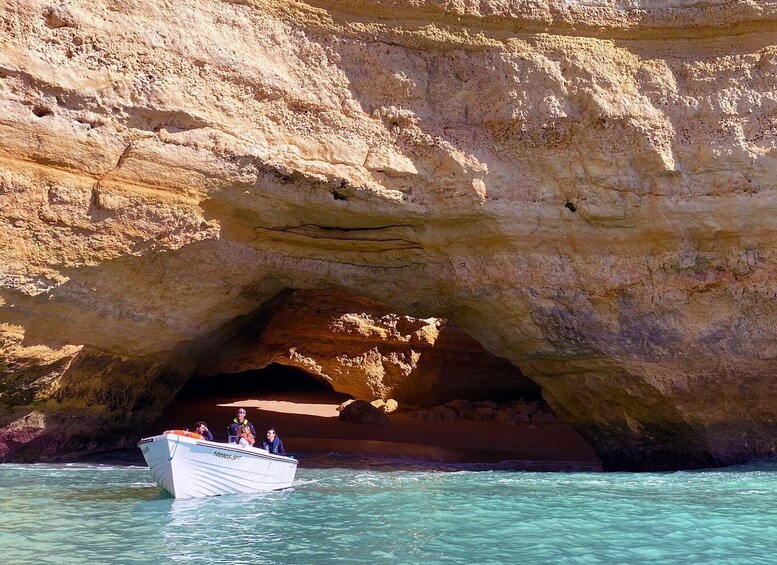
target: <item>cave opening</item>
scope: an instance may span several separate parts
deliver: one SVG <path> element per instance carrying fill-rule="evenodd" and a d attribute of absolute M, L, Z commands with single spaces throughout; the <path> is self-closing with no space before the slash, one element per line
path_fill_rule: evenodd
<path fill-rule="evenodd" d="M 243 397 L 252 396 L 274 396 L 299 392 L 324 393 L 329 392 L 336 396 L 349 397 L 335 392 L 329 384 L 296 367 L 292 367 L 276 363 L 272 363 L 261 369 L 253 369 L 232 373 L 224 373 L 189 380 L 177 395 L 177 400 L 183 401 L 207 397 L 238 400 Z"/>
<path fill-rule="evenodd" d="M 159 418 L 148 430 L 149 435 L 156 433 L 163 427 L 170 429 L 193 429 L 196 421 L 205 421 L 217 441 L 226 441 L 226 428 L 232 422 L 238 407 L 245 408 L 249 413 L 249 420 L 258 428 L 278 425 L 280 420 L 286 420 L 282 413 L 295 412 L 293 403 L 302 405 L 306 408 L 298 408 L 296 412 L 321 412 L 315 406 L 336 406 L 352 398 L 346 394 L 336 392 L 329 384 L 301 369 L 271 362 L 267 367 L 230 373 L 222 373 L 190 379 L 178 393 Z M 311 422 L 296 423 L 294 427 L 295 432 L 304 432 L 305 425 L 314 425 L 314 418 Z M 329 410 L 325 417 L 334 415 Z"/>
<path fill-rule="evenodd" d="M 520 468 L 543 469 L 597 468 L 598 460 L 584 440 L 571 428 L 558 421 L 542 397 L 541 388 L 507 360 L 491 354 L 474 338 L 448 319 L 409 317 L 373 300 L 333 290 L 284 291 L 249 315 L 234 320 L 198 345 L 201 355 L 195 372 L 157 421 L 155 429 L 192 428 L 198 420 L 206 421 L 217 442 L 226 440 L 226 430 L 241 407 L 261 438 L 268 427 L 275 427 L 291 451 L 309 458 L 335 454 L 359 457 L 384 457 L 448 463 L 520 461 Z M 359 400 L 368 412 L 380 412 L 381 422 L 353 419 L 337 409 L 347 400 Z"/>

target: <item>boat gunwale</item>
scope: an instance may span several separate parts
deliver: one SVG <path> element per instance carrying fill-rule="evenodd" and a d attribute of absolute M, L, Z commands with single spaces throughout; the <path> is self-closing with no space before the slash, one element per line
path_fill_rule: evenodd
<path fill-rule="evenodd" d="M 298 465 L 298 460 L 290 456 L 271 454 L 266 451 L 256 453 L 235 445 L 205 440 L 197 440 L 176 434 L 160 434 L 160 435 L 143 438 L 138 442 L 137 446 L 167 438 L 167 436 L 174 435 L 180 438 L 194 441 L 194 445 L 199 445 L 216 449 L 235 452 L 242 454 L 284 463 Z"/>

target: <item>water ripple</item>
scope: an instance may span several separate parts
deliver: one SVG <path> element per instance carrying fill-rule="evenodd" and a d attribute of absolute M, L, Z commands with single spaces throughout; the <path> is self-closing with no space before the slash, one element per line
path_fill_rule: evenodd
<path fill-rule="evenodd" d="M 280 563 L 630 563 L 773 563 L 777 540 L 777 463 L 765 462 L 757 465 L 720 470 L 661 474 L 391 471 L 328 469 L 300 469 L 294 488 L 287 491 L 175 501 L 155 486 L 146 468 L 96 465 L 0 465 L 0 553 L 8 563 Z"/>

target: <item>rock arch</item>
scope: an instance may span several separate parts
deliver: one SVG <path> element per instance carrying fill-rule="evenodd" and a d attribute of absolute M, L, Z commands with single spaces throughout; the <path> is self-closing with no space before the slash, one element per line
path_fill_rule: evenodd
<path fill-rule="evenodd" d="M 121 8 L 75 4 L 49 11 L 33 1 L 6 15 L 0 74 L 0 459 L 55 442 L 56 428 L 82 434 L 81 446 L 128 442 L 146 412 L 197 369 L 192 347 L 231 321 L 251 314 L 285 289 L 336 288 L 386 304 L 395 311 L 450 319 L 494 355 L 507 359 L 540 386 L 555 410 L 585 434 L 609 468 L 673 468 L 732 463 L 777 453 L 777 273 L 774 138 L 775 7 L 746 2 L 699 4 L 692 13 L 675 2 L 634 2 L 627 8 L 552 1 L 527 11 L 501 3 L 355 2 L 337 11 L 318 5 L 254 0 L 237 4 L 205 2 L 187 6 L 190 26 L 181 34 L 178 6 L 141 1 Z"/>
<path fill-rule="evenodd" d="M 194 372 L 195 377 L 215 373 L 233 373 L 250 369 L 259 369 L 274 363 L 297 367 L 327 383 L 336 391 L 366 400 L 393 398 L 404 403 L 432 406 L 461 398 L 473 400 L 516 398 L 538 399 L 540 388 L 506 360 L 494 356 L 452 322 L 439 318 L 418 318 L 397 313 L 382 303 L 335 289 L 322 290 L 304 290 L 281 294 L 275 301 L 270 319 L 265 309 L 212 339 L 203 359 Z"/>

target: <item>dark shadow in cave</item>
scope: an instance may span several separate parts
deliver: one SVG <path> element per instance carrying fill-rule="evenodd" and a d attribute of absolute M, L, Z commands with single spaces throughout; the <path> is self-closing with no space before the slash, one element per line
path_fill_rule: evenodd
<path fill-rule="evenodd" d="M 269 411 L 263 408 L 268 402 L 270 406 L 279 402 L 313 406 L 317 405 L 336 406 L 352 397 L 334 391 L 328 384 L 297 368 L 273 363 L 266 368 L 235 373 L 225 373 L 190 380 L 182 389 L 156 422 L 150 426 L 144 435 L 155 435 L 166 429 L 193 429 L 196 422 L 202 420 L 207 423 L 216 441 L 226 441 L 226 429 L 234 417 L 238 406 L 246 407 L 249 420 L 258 428 L 278 425 L 272 414 L 261 414 Z M 312 416 L 311 427 L 321 417 L 336 417 L 336 411 L 326 416 Z"/>
<path fill-rule="evenodd" d="M 271 396 L 294 392 L 309 392 L 314 393 L 329 392 L 347 399 L 351 397 L 334 392 L 331 386 L 301 369 L 273 363 L 264 368 L 234 373 L 219 374 L 208 377 L 191 379 L 177 395 L 177 400 L 211 397 L 222 398 L 238 398 L 254 395 L 259 395 L 264 398 Z"/>
<path fill-rule="evenodd" d="M 504 358 L 494 356 L 482 349 L 480 343 L 471 336 L 459 328 L 452 330 L 453 324 L 449 324 L 448 330 L 440 332 L 434 348 L 422 354 L 417 365 L 402 387 L 398 387 L 396 399 L 402 402 L 403 397 L 427 400 L 420 404 L 426 408 L 461 399 L 469 401 L 486 401 L 503 403 L 520 400 L 527 402 L 542 401 L 542 391 L 539 385 L 523 375 L 520 369 Z M 457 366 L 451 366 L 451 357 L 445 357 L 454 351 L 458 352 L 455 361 Z M 439 376 L 435 379 L 424 379 L 424 375 L 433 373 Z"/>

